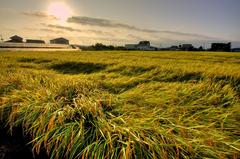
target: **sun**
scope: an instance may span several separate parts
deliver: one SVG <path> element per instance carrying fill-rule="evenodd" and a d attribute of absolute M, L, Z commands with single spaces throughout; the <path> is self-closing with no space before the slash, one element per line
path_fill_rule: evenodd
<path fill-rule="evenodd" d="M 63 2 L 53 2 L 49 4 L 48 9 L 48 14 L 54 16 L 61 22 L 65 22 L 71 15 L 71 11 L 69 7 Z"/>

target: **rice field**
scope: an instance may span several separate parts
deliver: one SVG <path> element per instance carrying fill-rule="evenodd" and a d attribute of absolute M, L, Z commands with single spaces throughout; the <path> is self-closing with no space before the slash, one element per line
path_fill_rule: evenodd
<path fill-rule="evenodd" d="M 77 158 L 108 159 L 172 159 L 205 158 L 230 158 L 235 159 L 240 158 L 240 53 L 204 52 L 149 52 L 107 51 L 57 52 L 21 52 L 15 51 L 7 52 L 1 51 L 0 56 L 0 115 L 1 129 L 7 129 L 9 134 L 14 134 L 15 129 L 21 129 L 23 137 L 27 138 L 29 146 L 35 156 L 43 152 L 50 158 L 56 159 L 61 158 L 73 159 Z"/>

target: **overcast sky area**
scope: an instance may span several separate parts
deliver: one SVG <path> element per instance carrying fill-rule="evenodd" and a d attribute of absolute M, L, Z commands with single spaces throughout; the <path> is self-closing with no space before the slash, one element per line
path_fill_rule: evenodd
<path fill-rule="evenodd" d="M 137 43 L 141 40 L 149 40 L 154 45 L 164 47 L 172 45 L 178 45 L 184 43 L 191 43 L 197 46 L 204 45 L 208 45 L 212 42 L 232 42 L 233 47 L 240 47 L 240 0 L 0 0 L 0 34 L 6 41 L 11 36 L 16 34 L 26 39 L 42 39 L 47 41 L 53 38 L 62 37 L 69 39 L 71 44 L 90 45 L 98 42 L 106 44 L 119 45 L 123 45 L 127 43 Z M 60 4 L 61 13 L 55 10 L 59 9 Z"/>

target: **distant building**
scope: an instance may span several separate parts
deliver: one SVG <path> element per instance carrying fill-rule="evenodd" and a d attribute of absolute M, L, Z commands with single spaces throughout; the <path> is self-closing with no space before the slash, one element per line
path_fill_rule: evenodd
<path fill-rule="evenodd" d="M 44 44 L 46 42 L 42 40 L 28 39 L 27 38 L 26 43 L 35 43 Z"/>
<path fill-rule="evenodd" d="M 137 48 L 138 44 L 126 44 L 125 47 L 127 50 L 137 50 Z"/>
<path fill-rule="evenodd" d="M 19 43 L 23 43 L 23 38 L 19 36 L 15 35 L 9 38 L 11 39 L 5 42 Z"/>
<path fill-rule="evenodd" d="M 231 43 L 212 43 L 211 48 L 210 50 L 213 51 L 217 51 L 230 52 L 231 50 Z"/>
<path fill-rule="evenodd" d="M 173 51 L 179 51 L 179 47 L 177 46 L 172 46 L 168 48 L 168 50 Z"/>
<path fill-rule="evenodd" d="M 159 50 L 155 47 L 151 46 L 150 42 L 148 41 L 140 41 L 138 45 L 137 46 L 138 50 L 152 51 Z"/>
<path fill-rule="evenodd" d="M 151 45 L 150 47 L 150 42 L 148 41 L 140 41 L 138 45 L 137 46 L 138 50 L 152 50 Z"/>
<path fill-rule="evenodd" d="M 232 52 L 240 52 L 240 48 L 234 48 L 233 47 Z"/>
<path fill-rule="evenodd" d="M 66 39 L 61 37 L 62 38 L 58 38 L 50 40 L 50 44 L 64 44 L 69 45 L 69 40 Z"/>
<path fill-rule="evenodd" d="M 186 51 L 190 51 L 194 49 L 193 45 L 191 44 L 184 44 L 180 45 L 180 50 Z"/>
<path fill-rule="evenodd" d="M 158 50 L 156 49 L 158 48 L 154 47 L 151 46 L 149 41 L 140 41 L 139 44 L 126 44 L 125 47 L 127 50 L 138 50 L 151 51 Z"/>

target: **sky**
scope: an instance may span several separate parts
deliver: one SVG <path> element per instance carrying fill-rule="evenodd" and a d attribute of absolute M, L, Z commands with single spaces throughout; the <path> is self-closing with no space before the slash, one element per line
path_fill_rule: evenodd
<path fill-rule="evenodd" d="M 191 43 L 197 46 L 207 46 L 212 42 L 232 42 L 233 47 L 240 47 L 240 0 L 0 0 L 0 34 L 4 40 L 8 40 L 9 37 L 16 34 L 26 39 L 40 39 L 48 41 L 57 37 L 64 37 L 70 40 L 71 44 L 89 45 L 97 43 L 103 43 L 109 45 L 123 45 L 129 43 L 137 43 L 142 40 L 150 40 L 153 46 L 164 47 L 186 43 Z"/>

